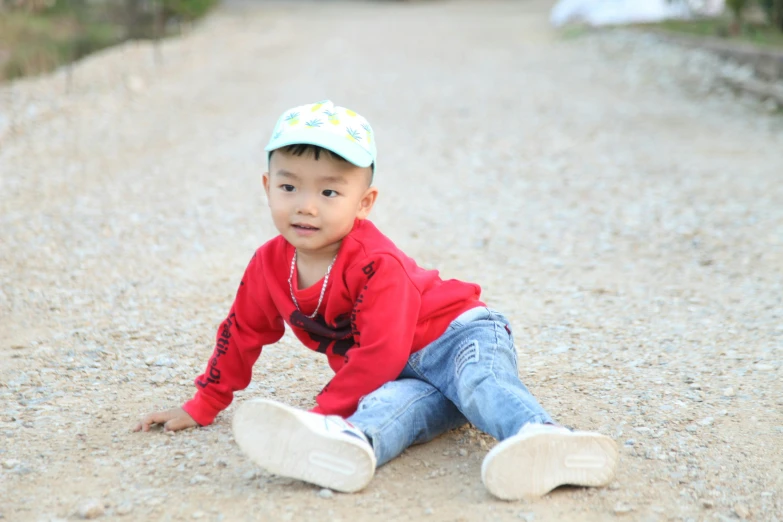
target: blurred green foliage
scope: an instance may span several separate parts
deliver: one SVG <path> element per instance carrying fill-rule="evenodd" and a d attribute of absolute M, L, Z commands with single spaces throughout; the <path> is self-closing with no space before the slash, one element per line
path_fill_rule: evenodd
<path fill-rule="evenodd" d="M 215 4 L 217 0 L 163 0 L 164 13 L 164 17 L 169 18 L 173 18 L 180 17 L 186 20 L 193 20 L 201 17 L 207 13 Z"/>
<path fill-rule="evenodd" d="M 715 19 L 687 20 L 668 20 L 658 24 L 661 28 L 676 32 L 700 36 L 725 37 L 731 36 L 741 41 L 763 46 L 783 48 L 783 31 L 774 30 L 770 26 L 751 23 L 745 23 L 739 33 L 732 36 L 729 31 L 730 20 L 724 19 Z"/>
<path fill-rule="evenodd" d="M 745 15 L 747 11 L 756 5 L 760 6 L 766 15 L 768 23 L 775 29 L 783 31 L 783 0 L 726 0 L 726 4 L 732 13 L 733 17 L 733 22 L 732 31 L 736 33 L 740 32 L 745 21 Z"/>
<path fill-rule="evenodd" d="M 755 44 L 771 46 L 783 47 L 783 0 L 726 0 L 727 14 L 721 17 L 713 18 L 698 18 L 691 20 L 671 20 L 665 21 L 660 24 L 665 29 L 692 34 L 708 36 L 733 37 Z"/>
<path fill-rule="evenodd" d="M 760 0 L 762 7 L 765 11 L 771 24 L 779 29 L 783 32 L 783 0 Z"/>
<path fill-rule="evenodd" d="M 181 23 L 195 20 L 204 16 L 219 0 L 20 0 L 0 10 L 0 80 L 38 74 L 52 70 L 59 66 L 76 60 L 88 54 L 130 39 L 149 39 L 163 37 L 177 31 Z"/>

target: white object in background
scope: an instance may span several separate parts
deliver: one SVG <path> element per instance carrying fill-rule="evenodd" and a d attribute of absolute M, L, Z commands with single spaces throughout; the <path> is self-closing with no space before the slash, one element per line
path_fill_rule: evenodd
<path fill-rule="evenodd" d="M 695 15 L 704 16 L 713 16 L 722 13 L 726 0 L 570 0 L 560 0 L 553 8 L 550 17 L 550 22 L 555 26 L 561 26 L 570 22 L 582 22 L 593 26 L 656 22 L 668 19 L 688 19 Z"/>
<path fill-rule="evenodd" d="M 703 16 L 718 16 L 724 12 L 725 8 L 725 0 L 687 0 L 687 2 L 693 12 L 698 15 Z"/>

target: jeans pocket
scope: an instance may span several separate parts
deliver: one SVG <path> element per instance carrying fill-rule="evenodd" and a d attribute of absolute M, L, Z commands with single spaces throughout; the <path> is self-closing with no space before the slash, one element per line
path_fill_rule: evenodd
<path fill-rule="evenodd" d="M 497 338 L 497 344 L 506 349 L 510 354 L 513 360 L 514 365 L 518 368 L 518 355 L 516 349 L 512 332 L 510 326 L 505 321 L 495 321 L 496 334 Z"/>

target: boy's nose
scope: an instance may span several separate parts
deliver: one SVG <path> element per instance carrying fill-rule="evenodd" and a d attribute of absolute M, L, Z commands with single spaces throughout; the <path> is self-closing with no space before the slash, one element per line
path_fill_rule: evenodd
<path fill-rule="evenodd" d="M 315 198 L 309 197 L 303 197 L 299 199 L 297 207 L 297 213 L 305 215 L 313 215 L 313 216 L 317 214 L 317 207 L 315 203 Z"/>

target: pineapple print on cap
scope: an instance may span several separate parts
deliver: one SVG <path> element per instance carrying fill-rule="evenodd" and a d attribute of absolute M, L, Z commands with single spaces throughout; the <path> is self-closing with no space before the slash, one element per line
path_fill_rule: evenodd
<path fill-rule="evenodd" d="M 337 112 L 330 111 L 325 109 L 324 113 L 328 116 L 328 121 L 335 126 L 340 124 L 340 120 Z"/>
<path fill-rule="evenodd" d="M 358 131 L 352 128 L 348 127 L 346 129 L 347 133 L 346 137 L 351 140 L 355 142 L 358 142 L 362 140 L 362 138 Z"/>
<path fill-rule="evenodd" d="M 299 112 L 291 112 L 285 119 L 286 122 L 291 126 L 293 126 L 299 124 Z"/>
<path fill-rule="evenodd" d="M 371 128 L 368 123 L 363 123 L 361 126 L 366 132 L 367 141 L 368 145 L 372 143 L 372 132 Z"/>

